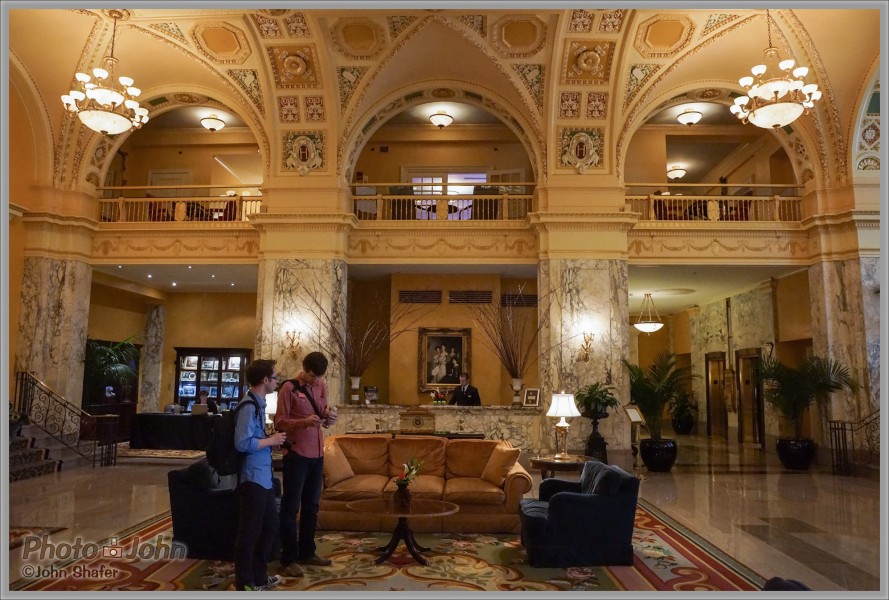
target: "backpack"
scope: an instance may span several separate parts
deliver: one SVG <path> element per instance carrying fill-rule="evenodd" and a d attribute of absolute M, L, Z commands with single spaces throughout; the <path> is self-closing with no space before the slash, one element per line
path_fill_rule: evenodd
<path fill-rule="evenodd" d="M 215 418 L 210 434 L 210 442 L 206 450 L 207 462 L 215 469 L 219 475 L 232 475 L 238 473 L 241 459 L 243 454 L 236 449 L 234 443 L 234 437 L 237 411 L 248 404 L 252 404 L 255 408 L 256 414 L 260 415 L 260 409 L 258 403 L 250 398 L 238 403 L 234 410 L 224 411 L 219 418 Z"/>

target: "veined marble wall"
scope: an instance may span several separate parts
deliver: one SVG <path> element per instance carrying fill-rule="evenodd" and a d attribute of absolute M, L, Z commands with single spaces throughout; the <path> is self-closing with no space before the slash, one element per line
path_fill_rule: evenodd
<path fill-rule="evenodd" d="M 300 370 L 304 355 L 316 350 L 324 353 L 330 361 L 326 377 L 330 399 L 342 398 L 346 390 L 343 370 L 339 365 L 329 326 L 322 313 L 335 314 L 334 306 L 337 302 L 344 306 L 347 291 L 346 264 L 339 260 L 276 259 L 260 261 L 257 297 L 257 334 L 255 358 L 266 358 L 278 360 L 278 371 L 288 378 L 295 377 Z M 298 335 L 299 349 L 295 352 L 290 349 L 288 335 L 291 331 Z M 337 326 L 342 330 L 344 324 L 339 322 Z"/>
<path fill-rule="evenodd" d="M 538 273 L 541 318 L 549 318 L 541 334 L 541 348 L 546 351 L 540 363 L 542 405 L 545 411 L 549 406 L 551 394 L 561 390 L 572 393 L 594 382 L 612 383 L 622 404 L 629 403 L 629 385 L 620 359 L 629 355 L 628 265 L 625 260 L 595 259 L 541 260 Z M 623 410 L 616 410 L 600 424 L 600 431 L 612 448 L 625 449 L 630 446 L 630 423 Z M 588 419 L 578 417 L 570 420 L 568 445 L 572 448 L 583 448 L 592 426 Z M 585 333 L 592 333 L 591 350 L 587 361 L 582 360 Z M 552 302 L 547 302 L 546 290 L 553 290 Z"/>
<path fill-rule="evenodd" d="M 24 263 L 21 310 L 15 366 L 15 371 L 30 371 L 71 404 L 81 407 L 85 348 L 91 288 L 91 267 L 83 261 L 38 257 L 26 257 Z"/>
<path fill-rule="evenodd" d="M 871 354 L 865 329 L 865 301 L 863 297 L 863 286 L 864 266 L 858 258 L 850 260 L 818 263 L 809 268 L 809 276 L 814 354 L 842 361 L 862 386 L 858 394 L 839 392 L 832 395 L 833 401 L 830 407 L 824 407 L 823 418 L 856 421 L 870 414 L 880 403 L 871 390 Z M 876 354 L 879 354 L 879 338 L 877 334 Z M 876 276 L 876 268 L 873 275 L 866 275 L 869 279 Z"/>
<path fill-rule="evenodd" d="M 160 385 L 162 373 L 162 363 L 165 317 L 165 306 L 157 305 L 150 310 L 146 323 L 143 336 L 144 344 L 140 352 L 140 361 L 139 365 L 140 377 L 139 412 L 160 412 Z"/>
<path fill-rule="evenodd" d="M 871 411 L 878 409 L 880 405 L 880 361 L 881 347 L 880 324 L 880 257 L 866 257 L 861 259 L 861 272 L 863 311 L 863 321 L 867 351 L 867 359 L 868 371 L 867 376 L 868 394 Z"/>

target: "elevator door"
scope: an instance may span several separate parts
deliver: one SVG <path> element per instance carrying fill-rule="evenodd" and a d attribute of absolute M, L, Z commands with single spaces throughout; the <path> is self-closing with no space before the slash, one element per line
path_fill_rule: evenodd
<path fill-rule="evenodd" d="M 706 361 L 707 383 L 706 387 L 707 405 L 707 426 L 708 436 L 727 440 L 728 432 L 728 417 L 725 402 L 725 384 L 724 380 L 725 366 L 725 358 L 723 353 L 711 353 L 706 355 Z"/>
<path fill-rule="evenodd" d="M 739 387 L 739 400 L 738 404 L 739 418 L 738 442 L 743 443 L 754 443 L 764 447 L 765 441 L 764 430 L 764 417 L 762 391 L 758 381 L 759 353 L 758 348 L 751 351 L 738 351 Z"/>

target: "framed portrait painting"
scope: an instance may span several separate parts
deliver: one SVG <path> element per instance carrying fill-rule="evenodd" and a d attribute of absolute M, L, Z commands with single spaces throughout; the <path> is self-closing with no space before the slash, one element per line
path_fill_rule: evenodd
<path fill-rule="evenodd" d="M 469 371 L 471 352 L 471 330 L 467 328 L 454 329 L 442 328 L 419 328 L 418 369 L 418 387 L 420 392 L 427 392 L 433 389 L 448 390 L 455 388 L 459 383 L 460 372 Z"/>

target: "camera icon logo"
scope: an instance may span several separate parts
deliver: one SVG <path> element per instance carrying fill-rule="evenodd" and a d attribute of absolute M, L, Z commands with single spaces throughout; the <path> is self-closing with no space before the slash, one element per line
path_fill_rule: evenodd
<path fill-rule="evenodd" d="M 117 537 L 111 537 L 109 545 L 102 548 L 102 557 L 107 558 L 120 558 L 123 554 L 123 547 L 118 545 L 117 544 Z"/>

